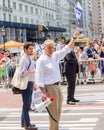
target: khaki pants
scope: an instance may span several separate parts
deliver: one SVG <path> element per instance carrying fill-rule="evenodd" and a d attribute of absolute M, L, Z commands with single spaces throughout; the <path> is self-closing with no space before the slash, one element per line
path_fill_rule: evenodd
<path fill-rule="evenodd" d="M 50 125 L 49 130 L 59 130 L 59 123 L 62 107 L 62 103 L 63 97 L 62 92 L 60 86 L 61 85 L 46 85 L 45 88 L 46 88 L 47 96 L 50 97 L 54 97 L 55 98 L 54 102 L 49 105 L 48 108 L 49 111 L 52 116 L 56 121 L 57 119 L 57 122 L 55 122 L 49 115 L 49 121 Z"/>

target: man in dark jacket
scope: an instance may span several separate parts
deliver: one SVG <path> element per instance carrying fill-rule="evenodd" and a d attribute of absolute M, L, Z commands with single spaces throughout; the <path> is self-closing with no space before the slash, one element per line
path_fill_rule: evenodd
<path fill-rule="evenodd" d="M 67 92 L 67 104 L 75 105 L 74 104 L 76 103 L 74 102 L 79 102 L 79 100 L 76 100 L 74 97 L 75 90 L 76 78 L 76 72 L 77 74 L 79 70 L 78 67 L 78 62 L 74 51 L 72 50 L 71 52 L 66 55 L 65 60 L 65 68 L 64 72 L 65 70 L 65 75 L 68 83 Z"/>

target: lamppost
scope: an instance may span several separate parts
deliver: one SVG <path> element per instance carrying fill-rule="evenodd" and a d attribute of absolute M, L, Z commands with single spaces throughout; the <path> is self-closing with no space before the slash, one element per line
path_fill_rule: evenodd
<path fill-rule="evenodd" d="M 5 38 L 6 32 L 4 26 L 3 26 L 1 31 L 2 33 L 3 38 L 4 50 L 5 52 Z"/>

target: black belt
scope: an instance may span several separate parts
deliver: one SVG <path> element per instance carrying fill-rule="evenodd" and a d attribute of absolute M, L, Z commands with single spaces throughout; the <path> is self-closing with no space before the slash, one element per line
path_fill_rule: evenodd
<path fill-rule="evenodd" d="M 59 82 L 57 82 L 52 85 L 59 85 Z"/>
<path fill-rule="evenodd" d="M 61 82 L 57 82 L 52 84 L 48 84 L 45 86 L 54 85 L 59 85 L 60 83 Z"/>
<path fill-rule="evenodd" d="M 28 81 L 28 83 L 34 84 L 34 81 Z"/>

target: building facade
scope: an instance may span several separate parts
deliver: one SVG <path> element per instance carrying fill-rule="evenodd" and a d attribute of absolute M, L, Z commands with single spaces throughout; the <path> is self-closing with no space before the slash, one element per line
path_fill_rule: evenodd
<path fill-rule="evenodd" d="M 97 2 L 98 6 L 98 21 L 99 33 L 104 35 L 104 0 L 98 0 L 98 4 Z"/>
<path fill-rule="evenodd" d="M 5 41 L 11 40 L 15 40 L 19 42 L 24 42 L 29 41 L 41 43 L 46 39 L 50 37 L 54 39 L 59 38 L 61 34 L 65 35 L 67 38 L 71 37 L 75 29 L 78 27 L 82 30 L 85 35 L 85 37 L 89 37 L 91 40 L 94 36 L 95 38 L 100 33 L 104 33 L 104 5 L 104 0 L 96 0 L 98 1 L 92 0 L 43 0 L 0 0 L 0 15 L 1 13 L 0 22 L 0 43 L 7 42 Z M 81 2 L 80 3 L 83 9 L 83 14 L 82 12 L 81 20 L 79 25 L 77 25 L 77 22 L 75 14 L 75 10 L 74 10 L 76 1 L 77 2 Z"/>
<path fill-rule="evenodd" d="M 66 24 L 69 22 L 65 22 L 67 17 L 67 13 L 64 12 L 67 12 L 64 7 L 60 6 L 64 4 L 62 2 L 62 0 L 61 1 L 59 0 L 36 0 L 0 0 L 0 15 L 1 13 L 0 22 L 0 38 L 1 43 L 10 40 L 15 40 L 21 42 L 32 41 L 39 42 L 43 42 L 43 40 L 48 38 L 50 37 L 55 38 L 59 37 L 62 33 L 66 32 L 67 28 L 67 25 L 69 28 L 69 25 Z M 67 2 L 67 0 L 65 0 L 66 5 L 68 5 Z M 5 30 L 5 36 L 4 33 L 4 28 Z M 60 7 L 62 8 L 60 10 L 59 6 Z M 64 20 L 64 24 L 63 22 Z M 61 14 L 63 15 L 60 15 Z"/>
<path fill-rule="evenodd" d="M 98 6 L 98 1 L 92 0 L 92 5 L 93 3 L 92 10 L 92 18 L 93 24 L 91 28 L 89 29 L 92 31 L 93 35 L 94 38 L 98 38 L 99 32 L 99 24 L 98 19 L 99 19 Z"/>

